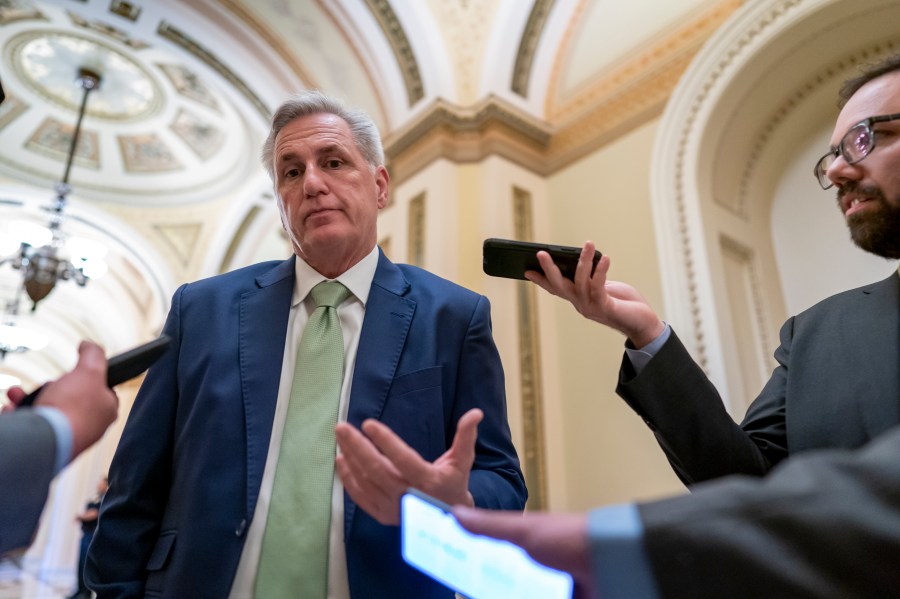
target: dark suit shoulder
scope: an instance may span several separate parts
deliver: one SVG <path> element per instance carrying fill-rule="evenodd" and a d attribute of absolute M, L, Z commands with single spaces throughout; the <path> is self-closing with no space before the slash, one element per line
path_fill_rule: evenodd
<path fill-rule="evenodd" d="M 846 305 L 854 303 L 867 296 L 875 296 L 890 301 L 900 298 L 900 277 L 896 271 L 888 277 L 880 281 L 837 293 L 820 301 L 797 315 L 798 319 L 814 318 L 825 313 L 831 313 Z"/>

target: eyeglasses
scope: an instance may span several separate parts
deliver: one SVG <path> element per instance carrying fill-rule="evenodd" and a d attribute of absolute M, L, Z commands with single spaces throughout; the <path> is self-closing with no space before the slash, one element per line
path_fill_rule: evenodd
<path fill-rule="evenodd" d="M 828 190 L 833 184 L 827 176 L 827 171 L 833 163 L 839 156 L 843 156 L 848 164 L 856 164 L 865 158 L 874 149 L 876 142 L 876 136 L 871 127 L 874 123 L 891 121 L 900 119 L 900 113 L 887 115 L 870 117 L 852 126 L 842 138 L 837 147 L 832 149 L 818 160 L 814 168 L 814 174 L 823 189 Z"/>

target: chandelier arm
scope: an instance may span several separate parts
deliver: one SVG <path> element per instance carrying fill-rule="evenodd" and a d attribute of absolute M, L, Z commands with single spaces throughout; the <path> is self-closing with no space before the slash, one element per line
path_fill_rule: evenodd
<path fill-rule="evenodd" d="M 71 169 L 80 134 L 83 119 L 86 109 L 87 102 L 89 94 L 99 85 L 100 77 L 95 73 L 86 69 L 82 68 L 79 73 L 79 81 L 84 91 L 79 109 L 78 115 L 69 150 L 65 169 L 62 181 L 64 185 L 68 184 Z"/>

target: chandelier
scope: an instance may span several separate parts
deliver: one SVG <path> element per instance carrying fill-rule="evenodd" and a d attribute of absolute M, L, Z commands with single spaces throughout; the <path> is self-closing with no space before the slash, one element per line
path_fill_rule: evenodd
<path fill-rule="evenodd" d="M 69 258 L 72 253 L 62 228 L 68 195 L 71 189 L 69 179 L 88 99 L 91 92 L 99 87 L 101 76 L 94 70 L 82 66 L 78 72 L 76 81 L 83 91 L 76 122 L 69 146 L 63 178 L 55 185 L 55 199 L 52 205 L 44 208 L 49 214 L 49 221 L 46 228 L 23 222 L 11 223 L 11 233 L 19 239 L 18 251 L 0 260 L 0 266 L 9 265 L 21 274 L 21 279 L 14 297 L 6 302 L 0 327 L 0 360 L 10 353 L 23 352 L 30 349 L 40 349 L 47 341 L 41 334 L 17 325 L 20 303 L 25 295 L 32 301 L 31 312 L 35 311 L 39 302 L 48 296 L 59 281 L 71 280 L 83 287 L 92 274 L 85 259 L 78 259 L 78 264 L 74 264 Z M 105 262 L 100 269 L 105 271 Z M 38 235 L 33 234 L 36 228 Z"/>

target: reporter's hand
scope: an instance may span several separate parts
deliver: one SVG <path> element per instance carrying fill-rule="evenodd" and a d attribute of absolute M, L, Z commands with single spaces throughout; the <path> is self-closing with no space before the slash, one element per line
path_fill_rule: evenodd
<path fill-rule="evenodd" d="M 98 440 L 117 417 L 118 399 L 115 393 L 106 386 L 107 362 L 103 349 L 99 345 L 84 341 L 79 345 L 79 360 L 74 369 L 53 382 L 46 384 L 38 396 L 34 405 L 52 407 L 56 408 L 65 415 L 71 426 L 73 437 L 72 459 Z M 7 395 L 17 405 L 26 394 L 19 388 L 12 388 Z"/>
<path fill-rule="evenodd" d="M 336 468 L 346 491 L 357 504 L 381 524 L 398 526 L 400 519 L 400 499 L 407 488 L 414 487 L 446 503 L 474 506 L 474 500 L 468 489 L 469 475 L 474 462 L 478 423 L 483 419 L 483 412 L 477 408 L 468 411 L 461 417 L 450 449 L 432 463 L 426 461 L 383 423 L 370 419 L 363 423 L 361 432 L 348 423 L 339 423 L 336 428 L 337 441 L 342 452 L 336 457 Z"/>
<path fill-rule="evenodd" d="M 573 282 L 564 277 L 548 253 L 541 251 L 536 254 L 544 274 L 534 271 L 526 271 L 525 277 L 550 293 L 569 301 L 581 315 L 587 318 L 608 326 L 624 334 L 637 349 L 645 346 L 663 332 L 665 326 L 643 297 L 633 287 L 620 282 L 607 280 L 610 263 L 610 257 L 603 255 L 591 276 L 595 247 L 593 241 L 587 241 L 582 249 Z"/>
<path fill-rule="evenodd" d="M 452 512 L 463 527 L 474 533 L 509 541 L 521 547 L 535 560 L 549 567 L 570 573 L 575 583 L 574 599 L 595 599 L 597 595 L 592 569 L 588 537 L 587 514 L 575 514 L 523 513 L 485 510 L 456 506 Z"/>

